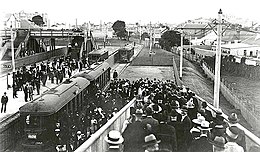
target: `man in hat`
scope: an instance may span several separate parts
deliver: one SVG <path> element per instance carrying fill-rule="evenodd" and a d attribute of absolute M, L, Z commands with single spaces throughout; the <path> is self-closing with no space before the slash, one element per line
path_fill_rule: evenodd
<path fill-rule="evenodd" d="M 143 147 L 145 148 L 145 152 L 154 152 L 159 150 L 159 144 L 161 141 L 156 139 L 155 135 L 153 134 L 149 134 L 151 135 L 145 136 L 144 141 Z"/>
<path fill-rule="evenodd" d="M 239 132 L 238 134 L 238 138 L 236 139 L 236 143 L 237 143 L 241 146 L 242 146 L 245 151 L 246 151 L 246 144 L 245 137 L 246 139 L 245 134 L 246 133 L 242 130 L 238 128 L 238 124 L 239 120 L 237 114 L 235 113 L 231 113 L 231 116 L 230 114 L 228 118 L 229 126 L 230 127 L 236 127 Z"/>
<path fill-rule="evenodd" d="M 192 143 L 190 147 L 190 149 L 194 152 L 208 152 L 212 150 L 212 146 L 208 141 L 208 137 L 207 135 L 209 131 L 209 122 L 207 121 L 202 121 L 200 126 L 201 134 L 199 138 L 192 141 Z"/>
<path fill-rule="evenodd" d="M 170 125 L 167 124 L 167 114 L 165 113 L 161 114 L 160 115 L 160 119 L 159 124 L 158 126 L 154 128 L 154 133 L 159 140 L 161 140 L 160 146 L 159 144 L 160 149 L 164 149 L 169 150 L 173 152 L 175 152 L 177 151 L 177 147 L 176 132 L 174 127 Z"/>
<path fill-rule="evenodd" d="M 142 144 L 143 146 L 145 136 L 148 134 L 147 129 L 147 128 L 142 122 L 142 118 L 143 110 L 141 109 L 137 109 L 135 113 L 136 120 L 133 122 L 127 125 L 126 129 L 125 130 L 122 135 L 123 135 L 124 141 L 124 152 L 141 152 L 143 151 Z"/>
<path fill-rule="evenodd" d="M 225 150 L 225 138 L 221 136 L 217 136 L 212 140 L 209 139 L 209 143 L 212 144 L 213 148 L 213 152 L 224 152 Z"/>
<path fill-rule="evenodd" d="M 192 123 L 188 115 L 187 114 L 188 109 L 187 106 L 184 105 L 182 108 L 181 114 L 182 116 L 181 122 L 179 127 L 180 127 L 179 133 L 178 133 L 180 138 L 178 143 L 181 145 L 178 145 L 178 150 L 182 152 L 183 151 L 187 151 L 188 146 L 189 147 L 191 140 L 190 142 L 191 133 L 190 135 L 190 130 L 192 127 Z"/>
<path fill-rule="evenodd" d="M 108 150 L 105 152 L 123 152 L 123 150 L 122 143 L 124 142 L 124 138 L 122 137 L 120 132 L 116 130 L 112 130 L 108 133 L 107 137 L 106 135 L 104 139 L 108 144 Z"/>
<path fill-rule="evenodd" d="M 6 108 L 8 100 L 8 95 L 7 97 L 6 92 L 4 92 L 4 94 L 1 99 L 2 106 L 1 109 L 1 114 L 2 112 L 6 113 Z"/>
<path fill-rule="evenodd" d="M 208 107 L 206 102 L 202 102 L 200 111 L 198 112 L 200 112 L 202 116 L 204 116 L 207 121 L 210 122 L 214 119 L 213 118 L 211 111 L 206 108 Z"/>
<path fill-rule="evenodd" d="M 148 123 L 149 124 L 150 124 L 152 128 L 152 129 L 156 127 L 156 125 L 157 127 L 159 123 L 158 120 L 157 120 L 152 116 L 153 112 L 151 108 L 152 107 L 146 107 L 146 118 L 143 119 L 142 122 L 146 127 Z"/>
<path fill-rule="evenodd" d="M 239 129 L 237 127 L 233 126 L 226 128 L 226 137 L 227 143 L 225 145 L 225 152 L 244 152 L 244 151 L 243 147 L 242 147 L 236 143 L 236 141 L 239 135 Z"/>

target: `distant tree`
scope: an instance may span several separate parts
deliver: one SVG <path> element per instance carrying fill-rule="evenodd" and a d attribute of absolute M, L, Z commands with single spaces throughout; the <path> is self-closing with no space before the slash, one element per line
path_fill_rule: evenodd
<path fill-rule="evenodd" d="M 127 32 L 125 26 L 125 22 L 123 21 L 117 20 L 112 26 L 112 27 L 114 31 L 118 38 L 119 36 L 120 39 L 128 37 L 127 36 Z"/>
<path fill-rule="evenodd" d="M 44 24 L 43 18 L 39 15 L 35 15 L 37 16 L 32 17 L 32 23 L 33 21 L 36 25 L 41 26 Z"/>
<path fill-rule="evenodd" d="M 178 31 L 170 30 L 168 31 L 167 31 L 162 35 L 160 40 L 159 41 L 159 45 L 164 49 L 169 51 L 172 47 L 176 46 L 180 46 L 181 44 L 181 35 Z M 184 39 L 183 42 L 184 45 L 188 45 L 189 44 L 189 40 L 188 39 Z"/>
<path fill-rule="evenodd" d="M 143 32 L 145 33 L 142 33 L 141 38 L 141 40 L 145 40 L 145 38 L 150 38 L 149 34 L 147 32 Z"/>

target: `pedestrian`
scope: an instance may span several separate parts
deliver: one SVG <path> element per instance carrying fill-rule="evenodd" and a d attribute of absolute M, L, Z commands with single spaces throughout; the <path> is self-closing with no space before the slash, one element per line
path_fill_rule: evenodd
<path fill-rule="evenodd" d="M 226 136 L 227 134 L 226 138 L 227 142 L 225 145 L 225 152 L 244 152 L 244 151 L 243 147 L 239 145 L 236 141 L 239 135 L 239 129 L 237 127 L 233 126 L 226 128 Z"/>
<path fill-rule="evenodd" d="M 28 101 L 29 87 L 29 83 L 27 82 L 23 88 L 24 92 L 24 97 L 26 103 Z"/>
<path fill-rule="evenodd" d="M 118 75 L 118 72 L 115 70 L 113 74 L 113 78 L 114 80 L 117 79 Z"/>
<path fill-rule="evenodd" d="M 213 139 L 215 140 L 210 140 L 209 138 L 209 143 L 213 145 L 213 152 L 224 152 L 225 150 L 225 141 L 224 137 L 220 136 L 217 136 Z"/>
<path fill-rule="evenodd" d="M 145 148 L 145 152 L 154 152 L 159 150 L 159 144 L 161 141 L 156 139 L 156 138 L 154 134 L 149 134 L 151 135 L 146 136 L 144 140 L 145 142 L 143 146 Z"/>
<path fill-rule="evenodd" d="M 28 87 L 29 100 L 32 101 L 33 99 L 33 87 L 31 83 L 30 83 Z"/>
<path fill-rule="evenodd" d="M 6 107 L 8 100 L 8 95 L 7 97 L 6 92 L 4 92 L 4 94 L 1 99 L 2 106 L 1 109 L 1 114 L 2 112 L 6 113 Z"/>
<path fill-rule="evenodd" d="M 105 152 L 123 152 L 123 148 L 122 144 L 124 140 L 120 132 L 116 130 L 112 130 L 108 133 L 107 137 L 106 135 L 104 139 L 108 144 L 108 150 Z"/>

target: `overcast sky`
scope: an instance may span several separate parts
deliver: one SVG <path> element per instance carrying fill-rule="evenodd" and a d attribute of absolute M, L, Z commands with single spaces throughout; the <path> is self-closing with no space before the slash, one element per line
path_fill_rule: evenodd
<path fill-rule="evenodd" d="M 77 17 L 78 24 L 90 21 L 94 23 L 106 22 L 110 21 L 113 22 L 117 20 L 122 20 L 128 23 L 137 23 L 135 22 L 148 23 L 151 21 L 153 23 L 159 22 L 164 23 L 180 23 L 191 19 L 195 19 L 201 17 L 210 18 L 217 18 L 217 14 L 220 8 L 221 8 L 224 14 L 230 15 L 260 22 L 260 1 L 254 0 L 203 0 L 131 0 L 69 0 L 71 1 L 63 0 L 1 0 L 0 9 L 0 13 L 14 13 L 23 10 L 26 12 L 47 12 L 51 22 L 65 22 L 68 24 L 75 24 Z"/>

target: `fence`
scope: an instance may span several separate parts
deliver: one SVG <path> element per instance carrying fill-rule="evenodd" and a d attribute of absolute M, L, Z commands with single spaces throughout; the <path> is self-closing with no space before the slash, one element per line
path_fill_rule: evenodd
<path fill-rule="evenodd" d="M 260 114 L 258 109 L 257 111 L 257 107 L 251 103 L 247 102 L 245 102 L 236 97 L 232 91 L 230 91 L 234 89 L 223 79 L 221 79 L 220 88 L 221 92 L 223 95 L 235 108 L 240 109 L 243 116 L 253 128 L 257 131 L 259 131 L 260 121 L 259 122 Z M 247 149 L 248 149 L 256 144 L 259 146 L 260 146 L 260 139 L 253 134 L 245 128 L 243 126 L 239 125 L 240 128 L 245 131 L 245 132 L 247 136 Z M 205 62 L 204 64 L 203 62 L 202 67 L 206 75 L 213 81 L 214 81 L 214 70 L 209 67 Z"/>
<path fill-rule="evenodd" d="M 112 130 L 116 130 L 121 131 L 123 123 L 129 116 L 130 118 L 130 106 L 131 108 L 134 104 L 136 100 L 136 98 L 135 98 L 132 100 L 124 107 L 111 119 L 94 134 L 85 142 L 77 149 L 76 148 L 75 152 L 103 152 L 107 150 L 107 144 L 108 143 L 104 142 L 104 137 Z"/>

